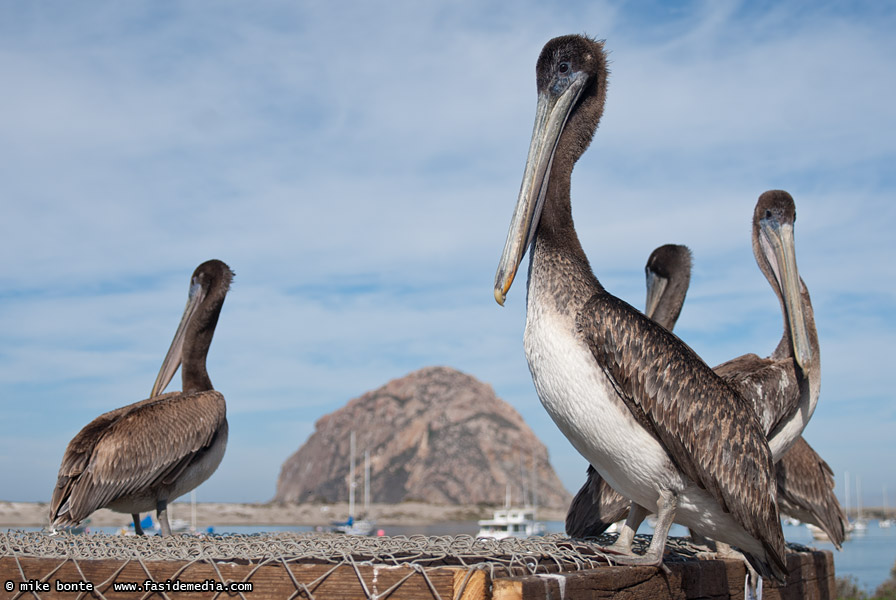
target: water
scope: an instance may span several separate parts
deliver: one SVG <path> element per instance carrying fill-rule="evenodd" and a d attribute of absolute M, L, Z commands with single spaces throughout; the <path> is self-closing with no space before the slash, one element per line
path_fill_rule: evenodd
<path fill-rule="evenodd" d="M 870 520 L 867 529 L 864 533 L 853 533 L 850 539 L 843 543 L 843 550 L 838 552 L 831 543 L 813 540 L 810 530 L 803 526 L 782 525 L 786 540 L 815 547 L 820 550 L 829 550 L 833 553 L 836 577 L 854 576 L 862 588 L 871 593 L 882 583 L 890 577 L 890 571 L 896 562 L 896 528 L 879 528 L 876 520 Z"/>
<path fill-rule="evenodd" d="M 789 541 L 833 552 L 836 577 L 853 576 L 860 586 L 870 593 L 888 578 L 896 560 L 896 528 L 880 529 L 875 521 L 869 521 L 865 534 L 853 535 L 843 546 L 843 550 L 838 552 L 831 543 L 815 541 L 806 526 L 783 525 L 784 537 Z M 475 521 L 461 521 L 412 526 L 382 526 L 385 535 L 476 535 L 478 528 Z M 310 532 L 315 528 L 307 526 L 247 526 L 226 525 L 213 528 L 215 533 L 250 534 L 266 532 Z M 564 533 L 564 523 L 559 521 L 545 521 L 547 533 Z M 687 530 L 679 525 L 673 525 L 669 535 L 683 537 L 688 535 Z M 91 531 L 113 534 L 119 532 L 119 527 L 94 527 Z M 645 523 L 638 532 L 648 534 L 653 532 Z M 25 528 L 29 530 L 39 530 L 39 528 Z"/>

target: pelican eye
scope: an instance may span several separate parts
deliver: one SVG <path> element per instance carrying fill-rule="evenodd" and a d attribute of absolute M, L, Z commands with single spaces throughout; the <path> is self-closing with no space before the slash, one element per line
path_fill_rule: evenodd
<path fill-rule="evenodd" d="M 558 70 L 561 74 L 565 74 L 569 72 L 570 68 L 570 66 L 569 62 L 561 62 L 558 66 Z"/>
<path fill-rule="evenodd" d="M 771 210 L 767 209 L 765 213 L 765 218 L 767 218 L 767 219 L 772 217 L 772 213 Z"/>

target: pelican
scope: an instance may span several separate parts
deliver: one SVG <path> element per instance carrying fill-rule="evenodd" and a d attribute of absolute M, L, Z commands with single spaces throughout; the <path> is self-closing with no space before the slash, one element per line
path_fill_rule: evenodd
<path fill-rule="evenodd" d="M 200 264 L 193 273 L 186 308 L 148 399 L 102 414 L 82 429 L 69 443 L 62 460 L 50 507 L 50 523 L 53 528 L 76 525 L 96 510 L 103 507 L 132 515 L 137 534 L 142 536 L 139 513 L 155 510 L 163 535 L 170 535 L 166 504 L 202 484 L 216 470 L 224 455 L 228 434 L 224 396 L 213 388 L 206 369 L 206 358 L 223 303 L 233 277 L 232 269 L 217 259 Z M 181 366 L 183 391 L 161 394 Z"/>
<path fill-rule="evenodd" d="M 772 354 L 764 360 L 755 354 L 747 354 L 718 365 L 714 370 L 751 401 L 768 437 L 769 445 L 777 462 L 799 437 L 816 407 L 820 388 L 820 353 L 812 306 L 808 291 L 797 270 L 794 239 L 795 203 L 788 192 L 780 190 L 770 190 L 760 195 L 754 210 L 752 230 L 752 247 L 757 264 L 769 282 L 781 305 L 784 324 L 781 340 Z"/>
<path fill-rule="evenodd" d="M 824 531 L 839 550 L 845 535 L 845 515 L 835 495 L 833 473 L 827 464 L 801 436 L 776 464 L 777 497 L 780 512 L 818 526 Z M 647 287 L 646 315 L 671 331 L 674 327 L 684 302 L 690 279 L 691 253 L 685 246 L 668 244 L 658 248 L 651 254 L 645 267 Z M 629 509 L 629 501 L 613 490 L 589 464 L 587 472 L 587 480 L 573 500 L 566 519 L 566 532 L 572 537 L 590 537 L 600 535 L 610 524 L 625 518 Z"/>
<path fill-rule="evenodd" d="M 571 174 L 575 163 L 590 143 L 603 111 L 608 70 L 603 43 L 581 36 L 564 36 L 547 42 L 536 65 L 538 100 L 535 123 L 521 188 L 497 272 L 493 295 L 502 306 L 527 248 L 530 254 L 524 347 L 538 397 L 562 433 L 611 486 L 633 502 L 629 520 L 644 507 L 654 507 L 659 520 L 645 556 L 623 555 L 617 563 L 660 565 L 670 525 L 676 520 L 707 536 L 738 547 L 760 575 L 785 581 L 784 539 L 778 513 L 772 457 L 765 435 L 751 406 L 674 335 L 604 289 L 593 273 L 573 227 L 570 197 Z"/>
<path fill-rule="evenodd" d="M 838 548 L 845 537 L 846 517 L 835 496 L 833 474 L 829 466 L 801 437 L 803 429 L 816 408 L 820 387 L 820 352 L 812 305 L 808 290 L 797 270 L 794 237 L 796 210 L 792 196 L 784 190 L 771 190 L 761 194 L 754 209 L 752 229 L 752 246 L 756 261 L 778 298 L 783 317 L 783 333 L 777 347 L 769 357 L 763 359 L 754 354 L 748 354 L 718 365 L 714 370 L 752 403 L 764 429 L 777 466 L 778 499 L 783 512 L 820 526 Z"/>

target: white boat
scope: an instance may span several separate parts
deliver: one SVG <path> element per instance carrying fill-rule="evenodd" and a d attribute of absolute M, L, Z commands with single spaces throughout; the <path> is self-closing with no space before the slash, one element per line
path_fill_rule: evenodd
<path fill-rule="evenodd" d="M 364 517 L 356 520 L 354 516 L 355 504 L 355 489 L 357 485 L 355 478 L 355 432 L 352 431 L 350 437 L 350 456 L 349 491 L 349 518 L 343 522 L 331 522 L 330 532 L 352 535 L 369 536 L 374 530 L 376 525 L 375 520 L 369 518 L 370 494 L 370 458 L 369 451 L 365 451 Z"/>
<path fill-rule="evenodd" d="M 493 519 L 478 520 L 479 530 L 477 537 L 499 539 L 512 538 L 525 538 L 545 534 L 545 528 L 544 524 L 536 520 L 536 510 L 532 507 L 516 508 L 506 507 L 493 512 Z"/>
<path fill-rule="evenodd" d="M 818 541 L 827 542 L 831 541 L 828 535 L 822 529 L 811 523 L 806 523 L 807 528 L 812 534 L 814 540 Z M 852 524 L 848 523 L 845 532 L 843 542 L 847 541 L 850 539 L 852 532 Z"/>
<path fill-rule="evenodd" d="M 862 511 L 861 490 L 860 479 L 857 475 L 856 480 L 857 514 L 856 519 L 852 524 L 852 531 L 857 535 L 863 535 L 867 529 L 867 522 L 863 516 Z"/>
<path fill-rule="evenodd" d="M 878 524 L 879 528 L 888 528 L 892 527 L 894 523 L 894 519 L 889 516 L 888 498 L 886 485 L 883 488 L 883 518 L 879 519 Z"/>

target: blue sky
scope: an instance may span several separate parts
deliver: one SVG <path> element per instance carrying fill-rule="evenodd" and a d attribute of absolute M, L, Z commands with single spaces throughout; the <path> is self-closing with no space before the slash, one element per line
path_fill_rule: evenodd
<path fill-rule="evenodd" d="M 521 178 L 535 109 L 534 63 L 543 44 L 553 36 L 581 31 L 606 40 L 612 68 L 607 107 L 594 142 L 575 170 L 572 191 L 575 222 L 595 272 L 608 289 L 640 308 L 644 298 L 643 266 L 651 249 L 666 242 L 690 245 L 696 268 L 677 332 L 712 365 L 747 352 L 768 355 L 781 337 L 780 307 L 750 253 L 750 221 L 756 197 L 766 189 L 787 188 L 797 203 L 796 243 L 799 268 L 812 294 L 822 348 L 822 397 L 805 435 L 842 480 L 844 470 L 860 477 L 865 504 L 878 504 L 884 484 L 896 502 L 896 411 L 888 378 L 893 343 L 896 162 L 896 11 L 890 5 L 812 2 L 574 3 L 399 2 L 41 2 L 0 4 L 0 332 L 0 409 L 6 429 L 0 441 L 0 500 L 48 501 L 65 445 L 92 417 L 147 396 L 182 311 L 192 270 L 205 259 L 221 258 L 237 272 L 209 355 L 210 378 L 227 399 L 231 430 L 228 451 L 218 472 L 198 490 L 201 501 L 266 501 L 273 496 L 280 465 L 311 434 L 316 419 L 364 392 L 425 365 L 451 365 L 493 385 L 548 445 L 553 464 L 570 492 L 582 482 L 586 465 L 551 423 L 535 394 L 523 353 L 525 282 L 517 281 L 503 310 L 492 299 L 492 282 Z"/>

